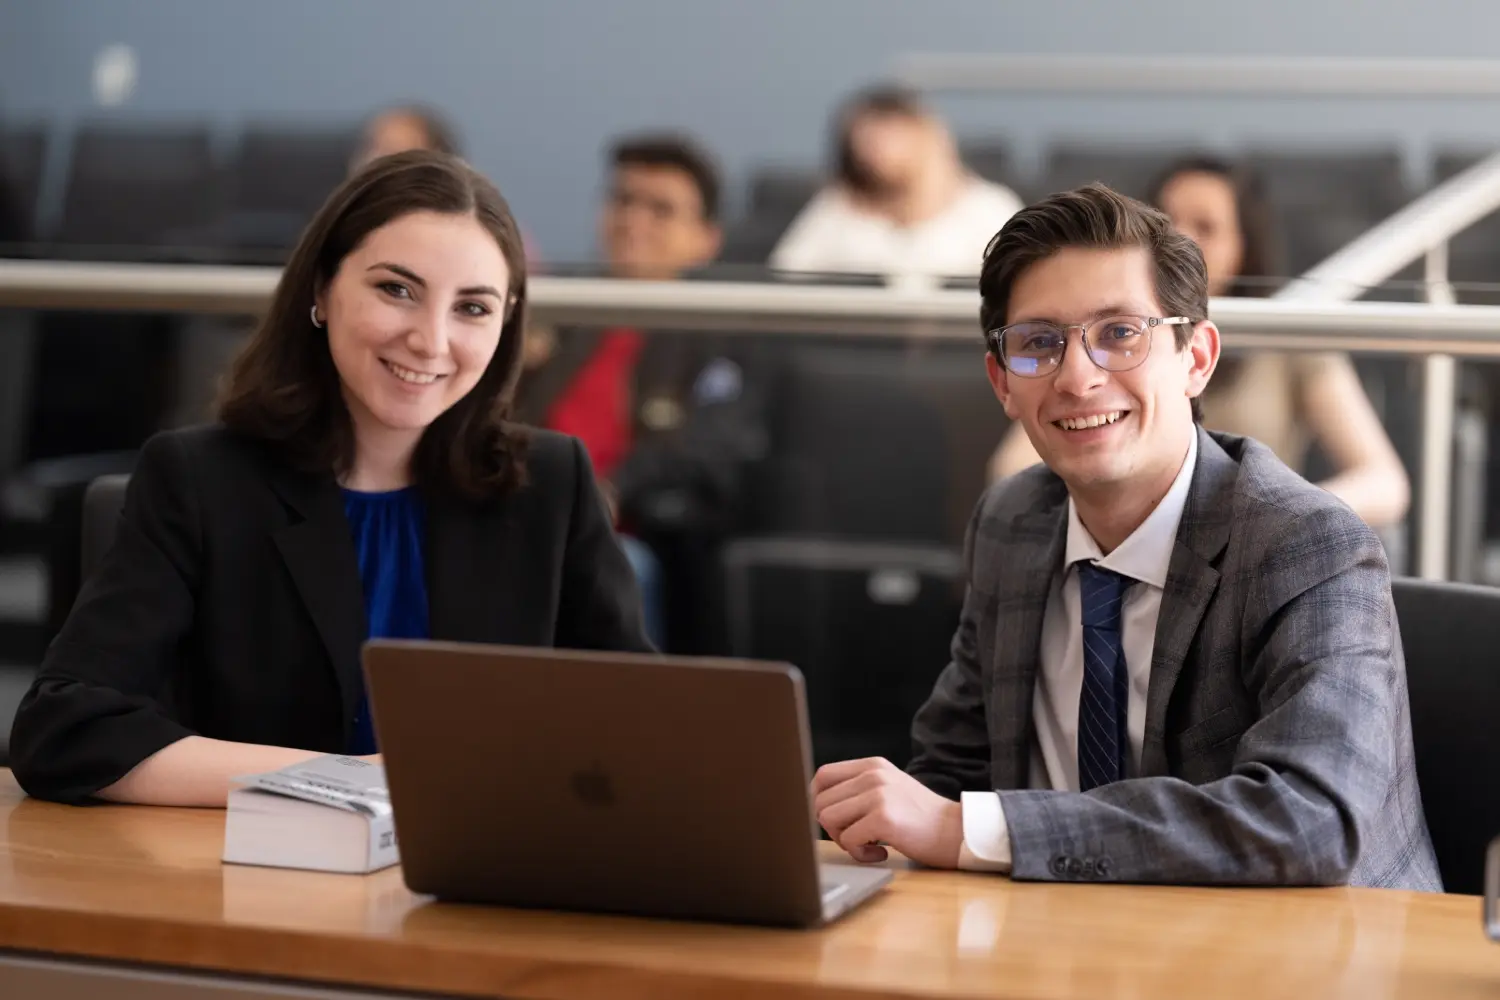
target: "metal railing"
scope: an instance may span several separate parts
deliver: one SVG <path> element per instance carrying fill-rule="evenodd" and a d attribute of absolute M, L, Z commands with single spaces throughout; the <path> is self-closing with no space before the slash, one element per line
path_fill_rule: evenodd
<path fill-rule="evenodd" d="M 1430 303 L 1345 302 L 1332 298 L 1214 299 L 1210 312 L 1235 350 L 1336 351 L 1425 357 L 1420 492 L 1423 506 L 1416 530 L 1422 576 L 1446 576 L 1451 528 L 1454 358 L 1500 358 L 1500 307 L 1454 305 L 1444 279 L 1441 248 L 1429 255 Z M 632 325 L 650 329 L 794 335 L 808 334 L 885 337 L 967 343 L 982 351 L 974 291 L 825 287 L 808 284 L 701 281 L 646 282 L 542 276 L 530 280 L 529 293 L 534 323 L 565 325 Z M 196 313 L 253 314 L 265 309 L 280 274 L 277 268 L 21 261 L 0 261 L 0 307 L 173 311 Z"/>
<path fill-rule="evenodd" d="M 874 287 L 829 287 L 810 284 L 703 281 L 652 282 L 539 276 L 528 281 L 533 322 L 563 325 L 632 325 L 651 329 L 799 335 L 815 333 L 963 341 L 981 349 L 976 292 L 969 290 L 908 291 Z M 1212 301 L 1210 312 L 1237 350 L 1344 351 L 1420 356 L 1438 351 L 1464 357 L 1500 357 L 1500 307 L 1378 302 L 1302 302 L 1272 299 L 1220 298 Z M 280 273 L 276 268 L 185 265 L 119 264 L 0 260 L 0 308 L 138 310 L 250 316 L 265 309 Z"/>
<path fill-rule="evenodd" d="M 1086 93 L 1093 95 L 1173 94 L 1177 95 L 1459 98 L 1500 96 L 1500 60 L 1204 56 L 1174 55 L 1168 72 L 1143 72 L 1139 55 L 1069 55 L 916 53 L 899 56 L 894 65 L 894 78 L 907 86 L 930 92 Z"/>

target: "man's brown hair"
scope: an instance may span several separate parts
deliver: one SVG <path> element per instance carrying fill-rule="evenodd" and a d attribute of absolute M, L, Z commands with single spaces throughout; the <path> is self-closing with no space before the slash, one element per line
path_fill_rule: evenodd
<path fill-rule="evenodd" d="M 1006 325 L 1011 291 L 1022 272 L 1065 248 L 1108 250 L 1142 248 L 1149 250 L 1153 264 L 1156 299 L 1167 316 L 1186 316 L 1195 323 L 1208 318 L 1208 284 L 1204 259 L 1196 242 L 1174 230 L 1166 214 L 1097 182 L 1074 190 L 1055 194 L 1015 213 L 986 248 L 979 284 L 981 297 L 980 318 L 988 349 L 996 352 L 998 341 L 991 333 Z M 1192 327 L 1180 324 L 1173 329 L 1176 349 L 1183 350 L 1191 340 Z M 1201 420 L 1201 400 L 1192 399 L 1193 419 Z"/>

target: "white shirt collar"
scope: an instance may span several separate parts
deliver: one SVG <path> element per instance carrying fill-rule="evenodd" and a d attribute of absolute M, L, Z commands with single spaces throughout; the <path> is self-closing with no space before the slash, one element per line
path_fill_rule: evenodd
<path fill-rule="evenodd" d="M 1195 426 L 1183 465 L 1163 499 L 1143 522 L 1116 548 L 1106 557 L 1080 520 L 1071 496 L 1068 502 L 1068 525 L 1064 571 L 1080 561 L 1096 562 L 1102 567 L 1160 589 L 1164 589 L 1178 529 L 1189 491 L 1198 453 L 1198 434 Z"/>

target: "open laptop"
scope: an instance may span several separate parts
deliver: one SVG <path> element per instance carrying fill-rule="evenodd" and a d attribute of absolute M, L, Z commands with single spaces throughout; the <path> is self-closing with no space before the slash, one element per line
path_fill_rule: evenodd
<path fill-rule="evenodd" d="M 362 652 L 376 727 L 389 784 L 404 875 L 410 889 L 446 900 L 771 925 L 814 926 L 834 919 L 869 897 L 892 877 L 889 869 L 819 864 L 810 794 L 811 752 L 801 672 L 785 664 L 416 641 L 372 640 Z"/>

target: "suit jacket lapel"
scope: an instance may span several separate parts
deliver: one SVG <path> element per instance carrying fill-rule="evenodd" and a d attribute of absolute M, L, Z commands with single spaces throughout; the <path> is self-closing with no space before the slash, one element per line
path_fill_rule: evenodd
<path fill-rule="evenodd" d="M 1233 492 L 1239 469 L 1237 463 L 1200 427 L 1197 463 L 1180 523 L 1160 607 L 1149 679 L 1142 753 L 1142 776 L 1166 775 L 1168 768 L 1165 746 L 1166 723 L 1171 696 L 1220 577 L 1214 564 L 1227 544 L 1231 525 Z"/>
<path fill-rule="evenodd" d="M 1041 656 L 1042 627 L 1053 578 L 1061 567 L 1065 547 L 1067 518 L 1067 493 L 1060 479 L 1053 490 L 1041 497 L 1031 509 L 1013 518 L 1002 545 L 995 554 L 1006 564 L 998 568 L 997 618 L 994 637 L 995 670 L 991 685 L 991 727 L 994 756 L 991 775 L 997 789 L 1025 789 L 1029 782 L 1030 758 L 1034 737 L 1034 695 Z"/>
<path fill-rule="evenodd" d="M 279 467 L 270 478 L 273 489 L 293 511 L 290 523 L 272 536 L 329 656 L 341 694 L 346 731 L 354 715 L 362 682 L 358 651 L 368 632 L 357 557 L 339 489 L 332 477 L 303 474 Z"/>

